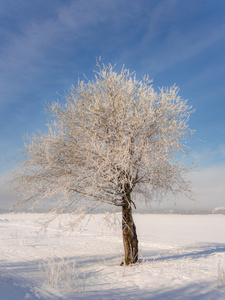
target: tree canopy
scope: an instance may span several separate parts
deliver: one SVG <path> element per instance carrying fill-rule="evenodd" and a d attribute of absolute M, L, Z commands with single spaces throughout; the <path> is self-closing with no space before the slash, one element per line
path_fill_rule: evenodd
<path fill-rule="evenodd" d="M 20 158 L 20 169 L 14 177 L 18 190 L 23 192 L 25 196 L 21 203 L 31 202 L 35 204 L 44 199 L 51 199 L 55 204 L 55 208 L 65 210 L 86 207 L 93 208 L 104 203 L 122 206 L 124 197 L 128 190 L 146 197 L 149 202 L 154 198 L 160 198 L 169 193 L 175 194 L 189 191 L 189 184 L 185 178 L 187 168 L 183 166 L 180 153 L 186 154 L 189 150 L 185 143 L 186 138 L 192 134 L 187 122 L 193 110 L 178 94 L 179 89 L 175 86 L 168 88 L 162 88 L 157 91 L 153 89 L 152 82 L 147 75 L 141 80 L 137 80 L 135 73 L 130 74 L 129 70 L 124 68 L 118 74 L 113 66 L 98 65 L 99 69 L 93 80 L 79 81 L 76 87 L 72 86 L 66 95 L 64 103 L 55 102 L 48 106 L 47 111 L 52 118 L 46 134 L 41 132 L 28 138 Z M 134 200 L 130 201 L 135 205 Z"/>

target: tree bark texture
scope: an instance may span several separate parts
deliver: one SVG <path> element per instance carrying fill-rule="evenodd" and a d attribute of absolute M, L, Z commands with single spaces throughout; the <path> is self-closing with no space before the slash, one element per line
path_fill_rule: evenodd
<path fill-rule="evenodd" d="M 138 241 L 136 231 L 136 227 L 133 220 L 132 213 L 131 201 L 130 197 L 130 193 L 128 193 L 126 197 L 124 199 L 122 209 L 122 226 L 123 240 L 125 255 L 125 265 L 135 264 L 138 260 Z"/>

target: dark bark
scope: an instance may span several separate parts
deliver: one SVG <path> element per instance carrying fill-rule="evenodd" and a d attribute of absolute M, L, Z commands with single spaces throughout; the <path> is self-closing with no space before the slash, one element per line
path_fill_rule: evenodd
<path fill-rule="evenodd" d="M 123 240 L 125 255 L 125 265 L 135 264 L 138 260 L 138 241 L 136 231 L 136 227 L 133 220 L 130 193 L 128 192 L 124 198 L 123 200 L 122 211 L 122 226 Z"/>

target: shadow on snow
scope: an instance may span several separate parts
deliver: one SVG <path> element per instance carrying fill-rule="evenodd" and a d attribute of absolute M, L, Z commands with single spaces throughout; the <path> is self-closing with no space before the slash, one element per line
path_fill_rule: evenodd
<path fill-rule="evenodd" d="M 193 259 L 206 258 L 211 255 L 219 253 L 225 253 L 225 244 L 217 243 L 209 243 L 211 244 L 201 245 L 196 245 L 192 247 L 179 249 L 180 252 L 183 252 L 178 254 L 166 255 L 169 252 L 165 251 L 164 253 L 162 252 L 160 253 L 161 257 L 158 257 L 152 258 L 151 251 L 143 251 L 141 255 L 145 258 L 139 260 L 139 262 L 154 262 L 158 261 L 177 260 L 187 258 Z"/>
<path fill-rule="evenodd" d="M 216 282 L 207 281 L 189 284 L 178 288 L 166 287 L 159 289 L 148 291 L 141 289 L 134 285 L 133 287 L 126 286 L 122 288 L 114 288 L 109 285 L 107 290 L 98 289 L 100 285 L 104 285 L 103 282 L 96 283 L 94 290 L 88 292 L 88 279 L 100 277 L 104 274 L 104 267 L 107 265 L 112 268 L 112 272 L 119 261 L 120 256 L 105 256 L 101 258 L 98 255 L 86 257 L 80 256 L 69 257 L 65 258 L 67 262 L 76 262 L 76 266 L 78 273 L 81 269 L 89 268 L 85 276 L 87 292 L 86 295 L 83 295 L 82 299 L 152 299 L 158 300 L 163 299 L 185 300 L 186 299 L 224 299 L 225 288 L 216 288 Z M 35 280 L 39 275 L 39 263 L 47 260 L 34 260 L 30 261 L 13 263 L 0 261 L 2 267 L 0 270 L 0 288 L 1 292 L 0 299 L 9 300 L 17 299 L 20 300 L 27 298 L 32 299 L 80 299 L 80 297 L 73 295 L 67 295 L 59 296 L 52 290 L 45 290 L 42 285 L 45 279 L 39 277 L 38 283 Z M 151 258 L 151 251 L 147 251 L 142 253 L 145 258 L 136 266 L 138 268 L 146 262 L 166 261 L 177 260 L 187 258 L 195 260 L 195 259 L 206 258 L 211 255 L 219 253 L 225 252 L 225 244 L 217 243 L 209 243 L 211 244 L 197 245 L 192 247 L 178 249 L 183 253 L 168 255 L 168 252 L 161 253 L 161 257 Z M 54 262 L 60 262 L 60 258 L 54 258 Z"/>

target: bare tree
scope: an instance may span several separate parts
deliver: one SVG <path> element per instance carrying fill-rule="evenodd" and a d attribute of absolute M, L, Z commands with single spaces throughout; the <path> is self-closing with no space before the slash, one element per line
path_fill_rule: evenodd
<path fill-rule="evenodd" d="M 188 154 L 188 149 L 185 145 L 186 138 L 192 134 L 187 124 L 192 108 L 187 105 L 187 101 L 181 99 L 178 95 L 178 88 L 174 86 L 170 88 L 162 88 L 155 92 L 147 75 L 141 80 L 137 80 L 135 74 L 130 74 L 128 70 L 123 68 L 120 73 L 115 72 L 115 68 L 111 65 L 107 66 L 98 64 L 99 71 L 95 73 L 94 80 L 79 81 L 77 87 L 72 86 L 68 93 L 64 104 L 54 103 L 47 108 L 52 120 L 48 127 L 48 133 L 41 133 L 29 137 L 19 160 L 21 170 L 15 174 L 14 180 L 18 190 L 25 194 L 21 204 L 37 204 L 42 200 L 54 203 L 57 212 L 86 208 L 93 209 L 100 205 L 108 203 L 122 208 L 122 228 L 125 256 L 125 265 L 138 262 L 138 242 L 135 225 L 132 216 L 132 206 L 136 208 L 135 201 L 131 195 L 138 194 L 140 199 L 148 193 L 147 202 L 155 196 L 158 200 L 167 194 L 188 193 L 189 189 L 189 182 L 185 179 L 186 169 L 181 162 L 181 154 Z"/>

